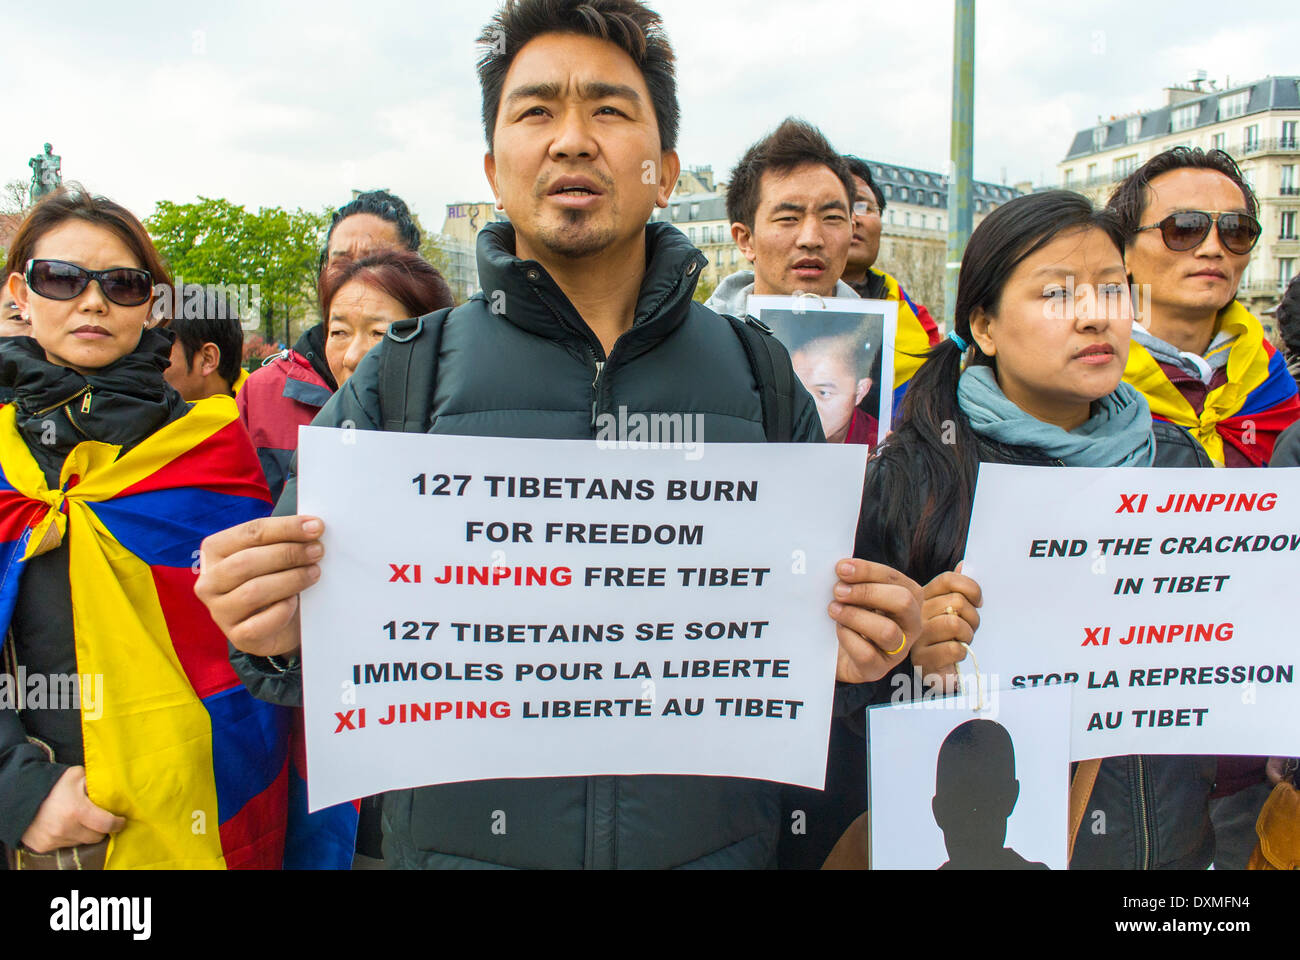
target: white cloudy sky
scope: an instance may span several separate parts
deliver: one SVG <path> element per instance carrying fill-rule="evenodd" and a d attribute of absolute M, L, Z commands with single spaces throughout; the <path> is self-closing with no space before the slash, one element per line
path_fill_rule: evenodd
<path fill-rule="evenodd" d="M 495 8 L 495 0 L 368 0 L 363 4 L 234 0 L 227 3 L 63 0 L 49 5 L 16 0 L 7 6 L 3 24 L 7 105 L 0 134 L 0 180 L 29 179 L 27 160 L 48 140 L 62 156 L 64 174 L 147 215 L 160 198 L 186 203 L 203 194 L 245 204 L 317 208 L 346 201 L 351 188 L 387 187 L 409 200 L 428 228 L 440 229 L 445 203 L 491 198 L 484 179 L 473 39 Z M 873 158 L 941 171 L 947 163 L 952 51 L 952 0 L 656 0 L 679 56 L 683 162 L 727 171 L 747 145 L 789 113 L 821 125 L 837 148 Z M 1300 73 L 1293 22 L 1284 28 L 1277 0 L 1184 0 L 1175 6 L 1127 0 L 1096 0 L 1057 7 L 1038 0 L 980 0 L 977 13 L 975 169 L 980 180 L 1050 182 L 1074 132 L 1105 116 L 1162 104 L 1162 87 L 1204 69 L 1221 82 Z"/>

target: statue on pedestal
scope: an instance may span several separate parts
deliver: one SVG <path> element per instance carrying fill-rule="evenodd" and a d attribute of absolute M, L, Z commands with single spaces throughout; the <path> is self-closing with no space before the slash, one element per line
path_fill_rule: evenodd
<path fill-rule="evenodd" d="M 29 200 L 33 205 L 46 195 L 55 191 L 61 186 L 61 156 L 52 154 L 52 144 L 44 143 L 44 154 L 29 159 L 29 164 L 32 168 L 33 172 L 29 188 Z"/>

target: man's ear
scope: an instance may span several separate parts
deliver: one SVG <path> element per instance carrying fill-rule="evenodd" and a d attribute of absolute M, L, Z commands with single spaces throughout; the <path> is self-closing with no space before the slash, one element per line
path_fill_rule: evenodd
<path fill-rule="evenodd" d="M 484 168 L 485 174 L 493 193 L 496 204 L 500 206 L 500 196 L 496 182 L 496 167 L 494 154 L 490 151 L 485 154 L 484 161 Z"/>
<path fill-rule="evenodd" d="M 861 404 L 865 399 L 871 388 L 873 382 L 871 378 L 867 377 L 859 380 L 857 383 L 857 388 L 855 393 L 854 406 Z M 872 411 L 872 415 L 875 416 L 875 411 Z"/>
<path fill-rule="evenodd" d="M 731 234 L 737 246 L 748 261 L 752 263 L 755 259 L 753 248 L 753 238 L 751 230 L 744 223 L 736 222 L 731 225 Z"/>
<path fill-rule="evenodd" d="M 662 153 L 658 166 L 658 193 L 656 201 L 656 205 L 661 208 L 667 207 L 680 174 L 681 166 L 679 155 L 674 149 Z M 652 160 L 647 162 L 653 164 Z"/>
<path fill-rule="evenodd" d="M 970 313 L 970 324 L 973 340 L 985 356 L 992 357 L 996 355 L 996 348 L 994 342 L 989 334 L 989 328 L 992 318 L 983 308 L 977 307 Z"/>
<path fill-rule="evenodd" d="M 221 356 L 219 347 L 215 343 L 205 342 L 196 355 L 196 360 L 199 364 L 199 374 L 205 377 L 215 373 L 220 365 Z"/>

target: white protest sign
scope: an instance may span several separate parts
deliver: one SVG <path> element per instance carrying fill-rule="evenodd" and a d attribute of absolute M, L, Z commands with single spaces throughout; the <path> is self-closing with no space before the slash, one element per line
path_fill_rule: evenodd
<path fill-rule="evenodd" d="M 1070 689 L 1061 685 L 1019 690 L 984 690 L 982 699 L 972 692 L 965 695 L 874 707 L 868 709 L 870 860 L 872 869 L 1066 869 L 1067 844 Z"/>
<path fill-rule="evenodd" d="M 325 520 L 323 575 L 302 597 L 303 671 L 310 804 L 313 809 L 390 789 L 478 779 L 635 774 L 692 774 L 766 779 L 822 788 L 838 645 L 828 612 L 837 560 L 852 554 L 866 453 L 861 446 L 717 444 L 681 451 L 608 448 L 594 442 L 437 436 L 305 428 L 300 433 L 299 510 Z"/>
<path fill-rule="evenodd" d="M 981 464 L 963 569 L 984 591 L 974 648 L 982 671 L 1009 688 L 1068 682 L 1073 690 L 1072 759 L 1151 753 L 1289 755 L 1300 752 L 1300 698 L 1296 697 L 1296 619 L 1288 603 L 1300 568 L 1300 470 L 1072 469 Z"/>

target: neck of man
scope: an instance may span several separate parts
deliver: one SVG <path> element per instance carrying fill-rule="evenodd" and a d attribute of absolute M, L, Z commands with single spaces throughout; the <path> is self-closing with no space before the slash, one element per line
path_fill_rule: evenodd
<path fill-rule="evenodd" d="M 856 286 L 864 282 L 868 276 L 870 265 L 865 263 L 857 264 L 851 262 L 847 264 L 841 279 L 845 283 Z"/>
<path fill-rule="evenodd" d="M 1178 308 L 1168 305 L 1152 303 L 1146 327 L 1151 334 L 1183 352 L 1203 355 L 1208 348 L 1216 332 L 1218 311 L 1213 310 Z"/>
<path fill-rule="evenodd" d="M 590 256 L 578 258 L 560 257 L 545 249 L 533 249 L 523 238 L 518 238 L 516 254 L 519 258 L 536 260 L 543 266 L 597 338 L 608 356 L 620 336 L 631 328 L 637 303 L 646 272 L 646 252 L 645 231 L 640 231 L 630 242 L 612 245 Z"/>

